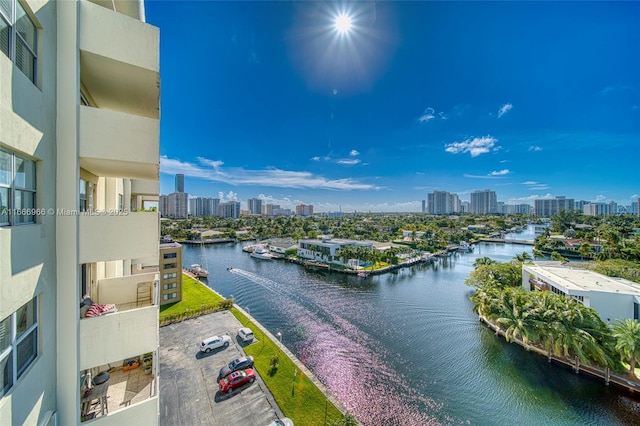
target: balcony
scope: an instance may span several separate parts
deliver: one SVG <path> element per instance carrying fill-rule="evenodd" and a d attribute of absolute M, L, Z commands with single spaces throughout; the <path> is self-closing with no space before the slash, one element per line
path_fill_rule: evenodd
<path fill-rule="evenodd" d="M 80 61 L 81 81 L 98 107 L 159 119 L 159 29 L 123 14 L 86 1 L 80 1 Z"/>
<path fill-rule="evenodd" d="M 83 215 L 79 217 L 79 264 L 104 261 L 158 257 L 159 249 L 159 212 L 131 212 L 126 215 L 114 216 L 93 214 L 89 215 Z"/>
<path fill-rule="evenodd" d="M 130 370 L 124 371 L 123 362 L 119 362 L 118 365 L 109 370 L 108 387 L 102 392 L 106 392 L 102 400 L 100 396 L 94 399 L 94 395 L 88 395 L 81 399 L 82 419 L 88 424 L 120 426 L 124 424 L 131 424 L 131 419 L 135 419 L 135 424 L 156 424 L 158 416 L 157 371 L 147 375 L 143 366 Z"/>
<path fill-rule="evenodd" d="M 135 179 L 131 181 L 131 196 L 154 196 L 157 198 L 159 195 L 159 180 L 143 180 Z"/>
<path fill-rule="evenodd" d="M 157 182 L 159 175 L 159 120 L 110 110 L 81 106 L 80 111 L 80 167 L 98 176 L 111 177 L 120 177 L 136 179 L 144 179 Z"/>

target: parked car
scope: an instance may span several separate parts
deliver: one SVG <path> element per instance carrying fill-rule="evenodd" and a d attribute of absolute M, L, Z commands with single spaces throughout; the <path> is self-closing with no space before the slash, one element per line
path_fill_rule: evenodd
<path fill-rule="evenodd" d="M 238 335 L 240 338 L 244 343 L 248 343 L 253 341 L 254 337 L 253 333 L 251 329 L 245 327 L 238 330 Z"/>
<path fill-rule="evenodd" d="M 219 336 L 215 336 L 202 340 L 200 347 L 200 351 L 208 353 L 212 350 L 217 348 L 224 347 L 224 348 L 228 347 L 231 342 L 231 337 L 227 335 L 223 335 Z"/>
<path fill-rule="evenodd" d="M 294 424 L 292 420 L 288 418 L 283 418 L 281 419 L 277 419 L 272 422 L 268 425 L 266 426 L 294 426 Z"/>
<path fill-rule="evenodd" d="M 246 356 L 235 359 L 220 369 L 219 378 L 223 378 L 235 371 L 253 367 L 254 363 L 254 358 L 251 356 Z"/>
<path fill-rule="evenodd" d="M 227 376 L 219 381 L 219 391 L 222 392 L 231 393 L 235 389 L 247 383 L 253 383 L 255 380 L 255 371 L 251 368 L 247 368 L 247 369 L 236 371 Z"/>

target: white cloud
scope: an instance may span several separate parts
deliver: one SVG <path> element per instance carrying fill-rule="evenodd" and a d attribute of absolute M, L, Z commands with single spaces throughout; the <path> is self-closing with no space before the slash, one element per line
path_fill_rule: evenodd
<path fill-rule="evenodd" d="M 496 145 L 497 140 L 488 134 L 487 136 L 471 138 L 465 140 L 461 142 L 455 142 L 445 145 L 445 151 L 453 154 L 464 153 L 469 153 L 473 157 L 499 149 Z"/>
<path fill-rule="evenodd" d="M 225 195 L 223 192 L 218 192 L 218 198 L 219 198 L 221 202 L 234 201 L 238 201 L 238 198 L 237 193 L 233 192 L 234 191 L 229 191 L 229 193 Z"/>
<path fill-rule="evenodd" d="M 607 201 L 607 197 L 601 194 L 597 196 L 596 197 L 595 202 L 605 202 Z"/>
<path fill-rule="evenodd" d="M 545 190 L 549 188 L 548 184 L 541 183 L 533 181 L 528 181 L 521 183 L 529 188 L 526 189 L 533 190 Z M 539 198 L 555 198 L 549 194 L 548 195 L 549 196 L 541 197 Z"/>
<path fill-rule="evenodd" d="M 542 148 L 539 146 L 531 146 L 527 149 L 530 151 L 534 151 L 537 152 L 542 151 Z"/>
<path fill-rule="evenodd" d="M 436 118 L 434 109 L 429 107 L 430 108 L 425 109 L 423 115 L 418 118 L 419 123 L 420 122 L 428 122 Z"/>
<path fill-rule="evenodd" d="M 313 161 L 320 161 L 320 157 L 319 156 L 315 156 L 310 159 Z"/>
<path fill-rule="evenodd" d="M 446 120 L 447 116 L 442 112 L 436 112 L 434 108 L 429 107 L 425 109 L 423 114 L 417 119 L 420 122 L 427 122 L 431 121 L 435 119 Z"/>
<path fill-rule="evenodd" d="M 349 154 L 351 156 L 358 156 L 360 154 L 357 150 L 353 149 L 355 150 L 351 150 Z"/>
<path fill-rule="evenodd" d="M 248 170 L 241 168 L 222 168 L 223 162 L 198 157 L 199 164 L 192 163 L 161 156 L 160 163 L 162 173 L 174 175 L 180 173 L 186 176 L 235 185 L 252 185 L 289 188 L 340 190 L 377 190 L 382 188 L 374 185 L 360 182 L 351 178 L 335 179 L 330 179 L 304 171 L 292 171 L 269 168 L 261 170 Z"/>
<path fill-rule="evenodd" d="M 502 169 L 504 170 L 496 171 L 492 171 L 490 174 L 490 176 L 501 176 L 506 175 L 510 173 L 510 170 L 506 169 Z"/>
<path fill-rule="evenodd" d="M 499 108 L 498 114 L 498 118 L 500 118 L 503 116 L 512 109 L 513 109 L 513 105 L 510 103 L 506 103 Z"/>
<path fill-rule="evenodd" d="M 615 90 L 615 87 L 611 86 L 606 86 L 605 88 L 600 91 L 601 96 L 602 95 L 605 95 Z"/>
<path fill-rule="evenodd" d="M 361 162 L 361 160 L 357 159 L 339 159 L 335 161 L 337 162 L 336 163 L 344 165 L 353 165 L 357 164 Z"/>

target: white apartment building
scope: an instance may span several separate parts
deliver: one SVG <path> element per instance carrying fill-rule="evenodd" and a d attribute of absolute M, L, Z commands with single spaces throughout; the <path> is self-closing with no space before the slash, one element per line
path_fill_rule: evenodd
<path fill-rule="evenodd" d="M 531 265 L 523 264 L 522 269 L 522 286 L 526 290 L 550 291 L 578 301 L 588 307 L 594 308 L 602 320 L 609 323 L 626 318 L 640 320 L 640 285 L 624 279 L 608 277 L 592 271 L 563 266 L 553 263 L 540 263 Z"/>
<path fill-rule="evenodd" d="M 140 211 L 159 197 L 159 30 L 145 23 L 143 1 L 101 1 L 1 0 L 0 9 L 0 239 L 0 425 L 73 425 L 85 422 L 98 425 L 157 424 L 159 413 L 157 369 L 158 343 L 158 266 L 159 213 Z M 140 369 L 123 372 L 146 359 L 150 367 L 150 375 Z M 134 376 L 139 390 L 131 391 Z"/>
<path fill-rule="evenodd" d="M 497 196 L 495 192 L 487 189 L 485 190 L 477 190 L 470 194 L 470 212 L 477 214 L 489 214 L 498 212 L 497 203 Z"/>

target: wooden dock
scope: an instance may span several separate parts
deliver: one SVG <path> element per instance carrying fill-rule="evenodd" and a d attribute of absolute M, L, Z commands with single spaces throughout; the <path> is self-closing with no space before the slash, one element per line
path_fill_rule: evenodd
<path fill-rule="evenodd" d="M 517 244 L 524 245 L 529 245 L 534 246 L 534 241 L 524 240 L 507 239 L 501 238 L 482 238 L 477 241 L 492 243 Z"/>

